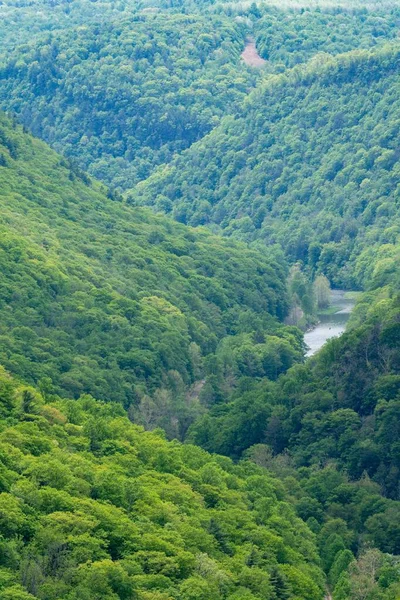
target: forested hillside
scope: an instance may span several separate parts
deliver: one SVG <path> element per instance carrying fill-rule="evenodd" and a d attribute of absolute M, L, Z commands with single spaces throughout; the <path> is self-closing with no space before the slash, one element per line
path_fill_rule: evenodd
<path fill-rule="evenodd" d="M 128 0 L 98 0 L 94 2 L 90 0 L 75 0 L 71 2 L 60 0 L 2 0 L 0 7 L 0 49 L 8 52 L 20 44 L 32 40 L 32 36 L 51 32 L 58 36 L 70 28 L 78 25 L 99 24 L 127 17 L 131 18 L 141 12 L 153 13 L 161 11 L 198 13 L 200 7 L 192 0 L 150 0 L 141 0 L 135 3 Z M 207 9 L 212 5 L 212 1 L 202 0 L 201 9 Z"/>
<path fill-rule="evenodd" d="M 363 249 L 397 241 L 399 233 L 397 200 L 399 160 L 397 142 L 399 123 L 399 108 L 398 104 L 400 56 L 399 46 L 395 44 L 373 52 L 352 52 L 336 58 L 317 57 L 308 64 L 272 78 L 252 93 L 238 116 L 225 118 L 219 127 L 133 191 L 140 201 L 170 212 L 177 220 L 194 225 L 217 224 L 225 235 L 265 244 L 280 243 L 291 261 L 301 260 L 313 270 L 321 270 L 337 286 L 362 286 L 362 279 L 356 275 L 354 262 Z"/>
<path fill-rule="evenodd" d="M 78 400 L 61 399 L 45 389 L 39 391 L 11 379 L 3 370 L 0 374 L 0 466 L 0 590 L 3 600 L 52 600 L 60 596 L 68 600 L 263 600 L 322 600 L 325 582 L 322 566 L 336 600 L 354 600 L 365 597 L 375 600 L 396 600 L 400 592 L 398 532 L 400 501 L 382 497 L 380 486 L 366 474 L 356 482 L 340 471 L 336 451 L 344 461 L 352 450 L 364 452 L 365 469 L 374 464 L 365 445 L 374 429 L 374 418 L 364 419 L 360 435 L 360 419 L 354 410 L 341 408 L 331 381 L 325 390 L 323 368 L 336 363 L 331 350 L 312 365 L 295 367 L 275 385 L 278 392 L 263 442 L 248 449 L 247 460 L 235 465 L 230 459 L 204 452 L 196 446 L 165 442 L 163 432 L 148 433 L 129 422 L 120 404 L 100 402 L 87 395 Z M 375 444 L 383 457 L 395 459 L 389 476 L 393 482 L 396 470 L 397 393 L 395 376 L 378 378 L 375 395 L 378 399 Z M 256 420 L 261 429 L 261 417 L 256 404 L 271 406 L 270 383 L 248 386 L 241 394 L 241 410 L 247 410 L 246 426 L 235 433 L 242 438 Z M 291 426 L 295 443 L 283 454 L 279 442 Z M 396 298 L 385 303 L 386 324 L 380 331 L 384 344 L 388 339 L 389 305 Z M 371 362 L 376 360 L 382 346 L 371 343 Z M 349 345 L 349 337 L 343 339 L 342 348 Z M 220 423 L 221 434 L 226 432 L 226 424 Z"/>
<path fill-rule="evenodd" d="M 6 47 L 0 55 L 0 104 L 3 109 L 15 113 L 31 132 L 47 141 L 58 151 L 76 160 L 79 166 L 107 184 L 125 189 L 148 177 L 158 165 L 170 162 L 174 156 L 209 133 L 226 113 L 236 115 L 249 92 L 270 74 L 304 62 L 321 52 L 334 54 L 360 47 L 374 47 L 396 37 L 399 30 L 400 10 L 366 12 L 362 11 L 282 11 L 277 8 L 203 3 L 197 6 L 185 1 L 176 7 L 157 2 L 143 5 L 100 3 L 95 10 L 88 2 L 68 3 L 68 8 L 39 2 L 22 10 L 25 17 L 21 23 L 21 6 L 4 5 L 4 20 L 0 25 Z M 240 57 L 247 35 L 253 35 L 259 50 L 268 63 L 259 71 L 246 67 Z"/>
<path fill-rule="evenodd" d="M 352 318 L 348 332 L 326 344 L 323 349 L 304 365 L 294 366 L 276 382 L 244 382 L 225 405 L 215 407 L 190 429 L 188 439 L 208 449 L 234 457 L 246 456 L 291 483 L 298 513 L 319 536 L 322 561 L 336 600 L 362 597 L 355 591 L 362 575 L 352 567 L 346 572 L 352 553 L 358 554 L 366 543 L 395 555 L 400 554 L 399 503 L 400 468 L 398 457 L 400 390 L 400 316 L 399 269 L 397 261 L 396 266 L 386 270 L 386 277 L 377 284 L 373 269 L 365 283 L 372 290 L 363 295 Z M 369 593 L 371 598 L 396 598 L 396 595 L 381 595 L 379 577 L 364 581 L 364 593 Z M 386 260 L 381 256 L 369 259 L 381 273 L 382 260 L 395 261 L 399 249 L 386 247 Z"/>
<path fill-rule="evenodd" d="M 148 14 L 144 13 L 99 24 L 74 27 L 56 35 L 37 39 L 15 51 L 13 55 L 5 54 L 0 70 L 1 87 L 0 102 L 4 108 L 17 114 L 33 133 L 41 137 L 68 156 L 78 158 L 80 166 L 102 180 L 125 188 L 148 176 L 155 166 L 169 161 L 175 152 L 179 152 L 208 133 L 226 112 L 235 112 L 255 79 L 253 73 L 240 63 L 239 57 L 244 43 L 242 28 L 232 20 L 216 15 Z"/>
<path fill-rule="evenodd" d="M 399 1 L 287 0 L 264 3 L 180 0 L 73 0 L 4 0 L 0 5 L 0 106 L 10 114 L 0 113 L 0 596 L 3 600 L 400 600 L 400 151 L 400 8 Z M 317 320 L 316 309 L 331 315 L 330 286 L 362 290 L 346 331 L 306 360 L 303 331 Z M 241 54 L 248 43 L 261 68 L 246 65 Z"/>
<path fill-rule="evenodd" d="M 255 600 L 260 598 L 322 600 L 324 583 L 313 534 L 296 514 L 283 485 L 264 470 L 250 463 L 235 466 L 229 459 L 211 455 L 193 446 L 165 442 L 162 432 L 148 433 L 130 423 L 120 405 L 102 403 L 88 397 L 73 401 L 45 401 L 34 389 L 19 385 L 1 370 L 0 427 L 0 593 L 2 600 L 53 600 L 58 597 L 67 600 Z"/>
<path fill-rule="evenodd" d="M 330 10 L 326 4 L 324 10 L 314 10 L 310 7 L 302 10 L 283 10 L 264 4 L 248 12 L 253 19 L 253 30 L 258 49 L 262 57 L 268 61 L 267 69 L 278 72 L 309 60 L 317 53 L 326 53 L 334 55 L 350 51 L 356 48 L 372 48 L 398 37 L 400 22 L 400 8 L 393 2 L 391 8 L 376 4 L 373 9 L 368 11 L 359 4 L 358 8 L 353 1 L 350 6 L 337 7 Z"/>
<path fill-rule="evenodd" d="M 108 194 L 39 141 L 23 133 L 21 129 L 2 116 L 0 125 L 1 281 L 1 332 L 0 363 L 26 381 L 53 386 L 55 392 L 75 397 L 87 392 L 100 399 L 117 400 L 127 406 L 147 402 L 146 394 L 159 394 L 166 428 L 170 419 L 188 422 L 200 408 L 184 400 L 189 385 L 204 376 L 204 357 L 211 357 L 220 341 L 227 335 L 250 334 L 256 329 L 272 337 L 269 349 L 276 357 L 279 372 L 303 356 L 300 331 L 279 324 L 288 309 L 284 265 L 278 254 L 268 258 L 239 244 L 223 240 L 204 231 L 195 231 L 141 209 L 124 206 L 120 197 Z M 181 435 L 177 423 L 170 435 Z"/>

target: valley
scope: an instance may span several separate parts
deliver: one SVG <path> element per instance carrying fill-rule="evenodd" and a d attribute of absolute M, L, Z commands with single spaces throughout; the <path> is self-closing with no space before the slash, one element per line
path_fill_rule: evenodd
<path fill-rule="evenodd" d="M 398 600 L 400 596 L 400 158 L 400 2 L 396 0 L 249 2 L 174 0 L 73 0 L 4 0 L 0 11 L 0 600 Z"/>

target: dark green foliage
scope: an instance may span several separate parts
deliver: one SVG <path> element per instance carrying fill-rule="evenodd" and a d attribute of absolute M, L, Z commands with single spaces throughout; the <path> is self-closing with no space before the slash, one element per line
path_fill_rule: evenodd
<path fill-rule="evenodd" d="M 3 108 L 15 112 L 32 133 L 41 137 L 68 156 L 76 159 L 79 165 L 101 180 L 126 188 L 147 177 L 155 166 L 169 161 L 175 152 L 180 152 L 209 132 L 226 112 L 235 111 L 256 76 L 240 64 L 239 57 L 244 41 L 241 27 L 223 16 L 210 15 L 206 16 L 164 13 L 159 15 L 144 11 L 107 22 L 62 30 L 56 34 L 33 40 L 30 46 L 23 46 L 10 55 L 6 54 L 0 67 L 1 88 L 0 99 Z"/>
<path fill-rule="evenodd" d="M 164 211 L 166 205 L 177 220 L 192 224 L 218 224 L 224 234 L 260 243 L 279 242 L 291 261 L 301 261 L 314 271 L 320 269 L 335 285 L 364 286 L 363 276 L 355 271 L 355 262 L 359 254 L 367 248 L 376 252 L 380 244 L 395 243 L 398 238 L 398 103 L 399 50 L 397 44 L 372 52 L 353 52 L 334 59 L 326 56 L 315 57 L 307 66 L 299 66 L 285 74 L 273 77 L 251 94 L 238 116 L 225 118 L 219 127 L 172 162 L 168 169 L 160 170 L 137 188 L 136 194 L 141 201 Z"/>

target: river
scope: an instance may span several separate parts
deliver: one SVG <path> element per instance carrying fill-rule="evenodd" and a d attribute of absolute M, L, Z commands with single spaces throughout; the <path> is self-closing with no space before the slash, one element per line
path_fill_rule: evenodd
<path fill-rule="evenodd" d="M 309 331 L 304 334 L 304 339 L 309 349 L 306 356 L 311 356 L 317 352 L 324 344 L 330 338 L 341 335 L 344 331 L 351 312 L 355 304 L 355 298 L 351 297 L 347 297 L 347 292 L 340 290 L 332 290 L 331 295 L 331 307 L 337 307 L 337 312 L 330 314 L 318 314 L 319 324 Z"/>

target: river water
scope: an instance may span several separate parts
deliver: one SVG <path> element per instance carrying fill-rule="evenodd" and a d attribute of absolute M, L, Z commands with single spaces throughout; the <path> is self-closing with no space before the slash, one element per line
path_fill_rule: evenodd
<path fill-rule="evenodd" d="M 320 321 L 318 325 L 311 330 L 305 333 L 304 339 L 309 349 L 306 355 L 311 356 L 317 352 L 324 344 L 330 338 L 341 335 L 344 331 L 351 312 L 355 304 L 355 299 L 346 297 L 347 293 L 341 290 L 332 290 L 331 295 L 331 306 L 337 307 L 337 312 L 327 315 L 322 314 L 318 315 Z"/>

